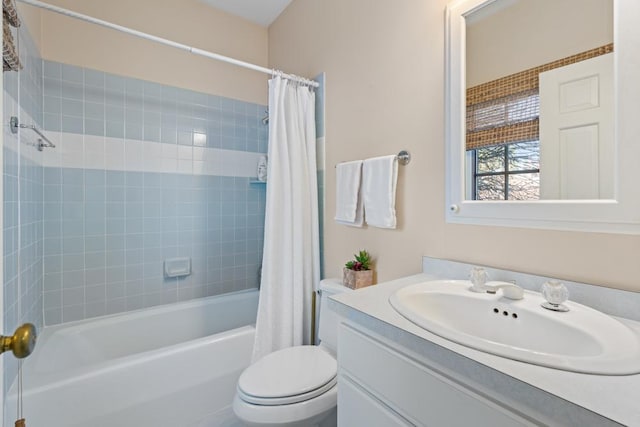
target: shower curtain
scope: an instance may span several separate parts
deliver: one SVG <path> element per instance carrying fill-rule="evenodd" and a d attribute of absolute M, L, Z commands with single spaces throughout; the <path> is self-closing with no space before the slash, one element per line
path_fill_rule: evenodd
<path fill-rule="evenodd" d="M 268 166 L 263 265 L 253 358 L 253 362 L 274 351 L 291 346 L 310 344 L 312 304 L 312 295 L 319 281 L 319 242 L 316 155 L 315 114 L 315 94 L 312 88 L 291 81 L 276 75 L 269 82 L 269 125 Z"/>

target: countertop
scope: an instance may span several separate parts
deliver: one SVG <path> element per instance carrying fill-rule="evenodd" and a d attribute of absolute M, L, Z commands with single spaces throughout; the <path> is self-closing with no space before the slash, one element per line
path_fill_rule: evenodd
<path fill-rule="evenodd" d="M 388 302 L 389 297 L 397 290 L 406 286 L 439 278 L 426 274 L 419 274 L 330 297 L 344 308 L 355 310 L 408 333 L 414 338 L 428 341 L 553 395 L 621 424 L 631 426 L 640 426 L 640 375 L 618 376 L 610 376 L 583 374 L 548 368 L 500 357 L 460 345 L 424 330 L 397 313 Z M 640 335 L 640 322 L 617 318 L 633 330 Z M 357 313 L 349 317 L 357 322 Z"/>

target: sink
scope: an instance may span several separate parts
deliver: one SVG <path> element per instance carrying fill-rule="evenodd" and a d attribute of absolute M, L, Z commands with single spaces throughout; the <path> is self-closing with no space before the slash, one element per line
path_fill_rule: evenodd
<path fill-rule="evenodd" d="M 424 329 L 451 341 L 485 352 L 520 361 L 567 371 L 604 375 L 628 375 L 640 373 L 640 336 L 623 323 L 601 312 L 573 302 L 567 302 L 568 312 L 554 312 L 543 308 L 539 305 L 545 301 L 540 293 L 526 291 L 522 300 L 513 300 L 502 297 L 501 291 L 495 294 L 470 292 L 470 281 L 454 280 L 437 280 L 404 287 L 390 297 L 389 302 L 396 311 L 409 320 Z"/>

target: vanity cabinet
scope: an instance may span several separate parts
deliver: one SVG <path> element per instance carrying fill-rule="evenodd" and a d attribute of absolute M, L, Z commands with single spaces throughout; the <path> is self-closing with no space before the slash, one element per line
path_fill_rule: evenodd
<path fill-rule="evenodd" d="M 409 425 L 445 427 L 450 426 L 468 426 L 479 425 L 496 427 L 529 426 L 540 425 L 527 417 L 464 384 L 461 380 L 430 366 L 428 361 L 420 358 L 390 341 L 354 324 L 343 323 L 339 330 L 338 427 L 365 426 L 405 426 Z"/>

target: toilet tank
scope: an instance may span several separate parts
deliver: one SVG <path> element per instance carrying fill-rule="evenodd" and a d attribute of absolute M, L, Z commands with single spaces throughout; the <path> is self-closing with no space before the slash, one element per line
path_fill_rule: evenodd
<path fill-rule="evenodd" d="M 332 310 L 328 308 L 328 297 L 345 292 L 352 292 L 353 290 L 342 285 L 342 280 L 333 278 L 335 279 L 325 279 L 320 282 L 319 288 L 320 298 L 319 317 L 318 336 L 321 346 L 325 347 L 334 354 L 336 354 L 338 328 L 342 317 Z"/>

